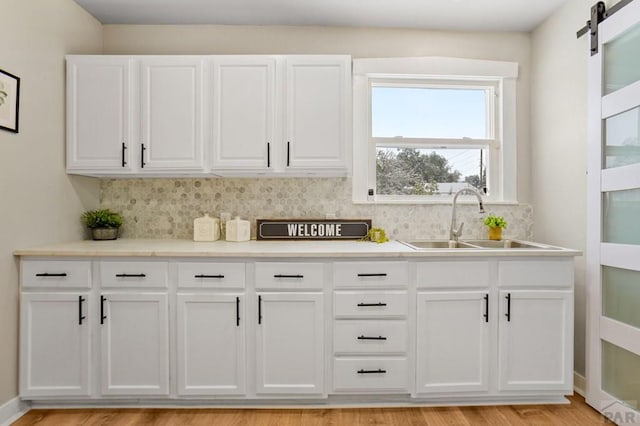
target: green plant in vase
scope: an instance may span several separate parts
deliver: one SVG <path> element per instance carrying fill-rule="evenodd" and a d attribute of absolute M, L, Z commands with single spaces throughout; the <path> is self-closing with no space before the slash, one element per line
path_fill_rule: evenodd
<path fill-rule="evenodd" d="M 498 216 L 489 214 L 484 220 L 484 224 L 489 227 L 489 240 L 502 240 L 502 229 L 507 227 L 507 223 L 503 216 Z"/>
<path fill-rule="evenodd" d="M 123 218 L 119 213 L 110 211 L 109 209 L 100 209 L 87 211 L 82 214 L 81 219 L 86 226 L 91 229 L 93 240 L 113 240 L 117 239 L 119 229 L 123 222 Z"/>

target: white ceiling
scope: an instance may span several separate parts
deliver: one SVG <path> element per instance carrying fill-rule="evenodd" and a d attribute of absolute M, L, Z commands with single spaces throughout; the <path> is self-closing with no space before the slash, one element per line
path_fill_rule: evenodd
<path fill-rule="evenodd" d="M 220 24 L 243 25 L 305 25 L 371 27 L 390 27 L 469 31 L 529 31 L 533 29 L 567 0 L 74 0 L 104 24 Z"/>

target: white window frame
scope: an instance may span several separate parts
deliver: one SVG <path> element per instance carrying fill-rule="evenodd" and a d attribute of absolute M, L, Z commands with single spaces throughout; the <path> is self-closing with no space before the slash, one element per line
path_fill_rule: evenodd
<path fill-rule="evenodd" d="M 376 189 L 376 147 L 388 145 L 412 148 L 472 148 L 487 147 L 489 152 L 489 173 L 487 177 L 490 187 L 490 194 L 485 201 L 496 203 L 517 203 L 516 190 L 516 82 L 518 71 L 518 63 L 437 57 L 412 58 L 355 59 L 353 63 L 354 121 L 353 203 L 437 204 L 450 202 L 452 197 L 441 197 L 398 195 L 369 195 L 369 189 Z M 495 119 L 488 123 L 489 139 L 373 138 L 371 134 L 371 87 L 382 86 L 397 85 L 401 87 L 424 87 L 428 86 L 448 88 L 455 86 L 470 88 L 475 87 L 490 88 L 497 95 L 487 100 L 487 115 L 492 114 Z"/>

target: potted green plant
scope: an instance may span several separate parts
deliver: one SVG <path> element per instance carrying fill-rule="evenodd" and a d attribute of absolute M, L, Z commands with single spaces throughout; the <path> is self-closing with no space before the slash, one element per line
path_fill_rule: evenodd
<path fill-rule="evenodd" d="M 507 223 L 504 217 L 490 214 L 484 220 L 484 224 L 489 227 L 489 240 L 502 240 L 502 229 L 507 227 Z"/>
<path fill-rule="evenodd" d="M 91 229 L 93 240 L 113 240 L 117 239 L 119 229 L 123 222 L 123 218 L 119 213 L 110 211 L 109 209 L 99 209 L 84 212 L 81 217 L 84 224 Z"/>

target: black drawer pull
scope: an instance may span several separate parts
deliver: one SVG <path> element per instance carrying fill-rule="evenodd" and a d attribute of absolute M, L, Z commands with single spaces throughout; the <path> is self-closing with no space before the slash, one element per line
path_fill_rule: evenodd
<path fill-rule="evenodd" d="M 383 306 L 387 306 L 387 303 L 379 302 L 375 303 L 358 303 L 357 306 L 360 307 L 370 307 Z"/>
<path fill-rule="evenodd" d="M 104 324 L 104 321 L 107 317 L 104 312 L 104 303 L 107 299 L 102 294 L 100 297 L 100 324 Z"/>
<path fill-rule="evenodd" d="M 194 278 L 213 279 L 222 279 L 226 277 L 223 275 L 208 275 L 200 274 L 198 275 L 194 275 Z"/>
<path fill-rule="evenodd" d="M 387 273 L 358 273 L 357 276 L 360 277 L 386 277 L 387 275 Z"/>
<path fill-rule="evenodd" d="M 258 324 L 262 324 L 262 298 L 260 294 L 258 297 Z"/>
<path fill-rule="evenodd" d="M 67 275 L 67 273 L 38 273 L 34 275 L 37 277 L 66 277 Z"/>
<path fill-rule="evenodd" d="M 505 297 L 507 301 L 507 310 L 505 314 L 506 317 L 508 322 L 510 322 L 511 318 L 511 294 L 509 293 L 507 293 L 506 297 Z"/>
<path fill-rule="evenodd" d="M 384 374 L 388 371 L 382 369 L 372 370 L 367 370 L 361 369 L 356 372 L 359 374 Z"/>
<path fill-rule="evenodd" d="M 127 163 L 126 161 L 125 152 L 127 148 L 126 144 L 123 142 L 122 141 L 121 159 L 121 165 L 122 167 L 126 167 Z"/>
<path fill-rule="evenodd" d="M 272 277 L 277 278 L 291 278 L 300 279 L 304 278 L 304 276 L 299 274 L 292 275 L 284 274 L 276 274 Z"/>
<path fill-rule="evenodd" d="M 79 325 L 82 325 L 84 319 L 86 319 L 86 316 L 83 315 L 83 311 L 82 306 L 84 301 L 86 301 L 85 297 L 79 296 L 78 301 L 78 317 Z"/>
<path fill-rule="evenodd" d="M 118 278 L 142 278 L 146 277 L 146 274 L 140 273 L 142 274 L 116 274 L 115 276 Z"/>
<path fill-rule="evenodd" d="M 372 336 L 366 336 L 362 335 L 357 337 L 358 340 L 387 340 L 387 338 L 382 336 L 376 336 L 378 337 Z"/>
<path fill-rule="evenodd" d="M 486 293 L 484 297 L 483 297 L 485 304 L 485 310 L 483 315 L 485 322 L 489 322 L 489 295 L 487 294 Z"/>
<path fill-rule="evenodd" d="M 236 326 L 239 327 L 240 325 L 240 301 L 239 297 L 236 297 Z"/>

